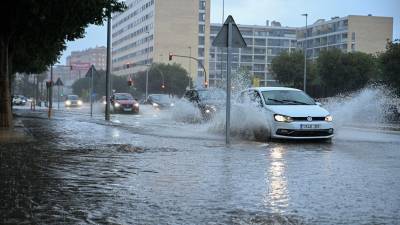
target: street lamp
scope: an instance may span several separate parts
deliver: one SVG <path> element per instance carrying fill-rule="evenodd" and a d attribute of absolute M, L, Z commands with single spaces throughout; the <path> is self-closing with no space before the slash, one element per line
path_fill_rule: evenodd
<path fill-rule="evenodd" d="M 189 59 L 189 76 L 191 79 L 192 75 L 191 72 L 192 74 L 191 63 L 191 59 Z M 189 57 L 193 57 L 192 56 L 191 52 L 192 48 L 191 46 L 187 47 L 189 48 Z M 189 82 L 188 87 L 190 88 L 191 85 L 189 84 L 191 83 L 189 78 Z"/>
<path fill-rule="evenodd" d="M 306 84 L 307 68 L 307 56 L 308 40 L 307 41 L 308 33 L 308 29 L 307 24 L 308 14 L 306 13 L 301 15 L 304 16 L 305 16 L 306 21 L 305 32 L 305 41 L 303 43 L 305 42 L 304 49 L 304 76 L 303 87 L 303 91 L 306 92 Z"/>
<path fill-rule="evenodd" d="M 149 58 L 150 49 L 149 51 L 150 42 L 149 35 L 149 31 L 146 31 L 147 37 L 148 46 L 147 47 L 147 52 L 146 67 L 147 65 L 146 72 L 146 81 L 145 96 L 146 101 L 148 97 L 148 78 L 149 68 L 148 64 Z"/>

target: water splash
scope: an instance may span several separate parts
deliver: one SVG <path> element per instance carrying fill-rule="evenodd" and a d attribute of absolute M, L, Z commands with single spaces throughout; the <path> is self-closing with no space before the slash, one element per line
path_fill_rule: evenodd
<path fill-rule="evenodd" d="M 382 86 L 374 87 L 370 86 L 359 91 L 346 96 L 341 95 L 323 100 L 323 107 L 329 111 L 334 118 L 334 123 L 336 128 L 357 124 L 377 125 L 389 122 L 388 120 L 392 112 L 394 105 L 400 106 L 398 101 L 394 96 L 390 90 Z"/>

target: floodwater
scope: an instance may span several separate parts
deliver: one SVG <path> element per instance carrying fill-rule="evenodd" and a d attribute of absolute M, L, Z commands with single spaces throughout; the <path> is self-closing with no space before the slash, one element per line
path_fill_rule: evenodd
<path fill-rule="evenodd" d="M 148 106 L 142 106 L 141 113 L 137 115 L 112 115 L 113 123 L 105 123 L 97 110 L 92 120 L 87 113 L 87 108 L 56 111 L 53 121 L 46 120 L 44 112 L 28 113 L 22 109 L 18 111 L 24 124 L 34 136 L 35 140 L 29 143 L 0 145 L 0 224 L 310 224 L 400 224 L 400 133 L 352 127 L 347 123 L 342 124 L 332 143 L 298 142 L 258 142 L 242 137 L 233 137 L 231 147 L 224 146 L 223 134 L 214 121 L 204 124 L 195 121 L 178 120 L 177 114 L 188 115 L 194 112 L 184 106 L 185 110 L 157 111 Z"/>

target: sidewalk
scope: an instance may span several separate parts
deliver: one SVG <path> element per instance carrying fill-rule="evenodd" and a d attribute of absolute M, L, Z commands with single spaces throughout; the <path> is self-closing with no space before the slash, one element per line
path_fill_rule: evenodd
<path fill-rule="evenodd" d="M 24 126 L 21 120 L 17 118 L 13 119 L 14 126 L 13 128 L 7 129 L 0 128 L 0 144 L 11 143 L 15 143 L 28 142 L 33 140 L 33 138 L 31 134 Z"/>
<path fill-rule="evenodd" d="M 348 124 L 346 127 L 355 129 L 359 129 L 368 130 L 376 132 L 393 133 L 399 133 L 400 131 L 400 124 L 398 123 L 394 123 L 390 124 L 386 123 L 378 124 L 372 123 L 374 124 L 368 124 L 364 123 L 362 124 L 356 123 L 358 124 L 353 123 L 352 124 Z"/>

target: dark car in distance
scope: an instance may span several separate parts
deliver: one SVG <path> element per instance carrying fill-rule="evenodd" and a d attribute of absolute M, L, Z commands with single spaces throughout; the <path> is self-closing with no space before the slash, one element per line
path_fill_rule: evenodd
<path fill-rule="evenodd" d="M 184 98 L 191 102 L 196 106 L 198 107 L 200 111 L 203 118 L 203 119 L 207 120 L 211 118 L 215 115 L 215 113 L 219 110 L 224 106 L 225 102 L 226 95 L 224 91 L 220 89 L 210 88 L 203 88 L 199 89 L 193 89 L 187 90 L 184 96 Z"/>
<path fill-rule="evenodd" d="M 153 106 L 154 108 L 159 109 L 166 109 L 175 106 L 175 104 L 173 98 L 166 94 L 150 94 L 147 99 L 146 104 L 149 104 Z"/>
<path fill-rule="evenodd" d="M 127 93 L 114 93 L 111 98 L 111 108 L 113 113 L 139 113 L 139 104 L 137 100 L 133 98 L 131 94 Z"/>

